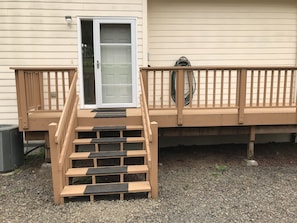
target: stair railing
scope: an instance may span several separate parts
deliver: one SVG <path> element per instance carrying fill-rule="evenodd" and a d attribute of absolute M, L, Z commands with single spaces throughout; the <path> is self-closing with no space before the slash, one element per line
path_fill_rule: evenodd
<path fill-rule="evenodd" d="M 150 170 L 149 175 L 149 179 L 151 186 L 152 190 L 151 194 L 152 198 L 157 198 L 158 196 L 158 124 L 155 122 L 151 122 L 150 119 L 147 103 L 145 90 L 144 83 L 142 75 L 140 75 L 140 79 L 141 87 L 142 92 L 140 96 L 141 108 L 143 126 L 144 128 L 145 146 L 147 153 L 147 159 L 149 170 Z"/>
<path fill-rule="evenodd" d="M 58 124 L 56 123 L 51 123 L 49 126 L 50 148 L 51 155 L 52 169 L 53 188 L 54 194 L 54 201 L 56 204 L 60 204 L 64 202 L 64 199 L 59 195 L 67 183 L 67 179 L 65 175 L 71 164 L 69 160 L 69 157 L 73 151 L 73 147 L 72 143 L 75 137 L 75 128 L 77 125 L 77 116 L 78 96 L 76 92 L 77 73 L 75 73 L 74 77 L 71 83 L 70 89 Z"/>

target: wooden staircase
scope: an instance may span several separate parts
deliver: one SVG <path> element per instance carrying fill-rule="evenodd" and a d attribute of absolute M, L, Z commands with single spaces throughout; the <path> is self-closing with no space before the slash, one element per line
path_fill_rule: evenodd
<path fill-rule="evenodd" d="M 78 111 L 77 122 L 75 129 L 75 136 L 72 141 L 72 150 L 67 159 L 68 164 L 64 171 L 64 175 L 61 180 L 63 182 L 57 196 L 56 203 L 64 203 L 64 199 L 69 200 L 81 197 L 88 197 L 92 201 L 104 198 L 111 199 L 118 199 L 150 197 L 157 197 L 152 194 L 151 175 L 151 154 L 147 147 L 149 144 L 149 140 L 145 133 L 145 129 L 142 121 L 140 109 L 135 109 L 134 113 L 127 115 L 124 110 L 116 111 L 109 110 L 97 111 L 89 111 L 91 110 Z M 115 124 L 120 122 L 120 126 Z M 94 122 L 93 126 L 89 125 Z"/>

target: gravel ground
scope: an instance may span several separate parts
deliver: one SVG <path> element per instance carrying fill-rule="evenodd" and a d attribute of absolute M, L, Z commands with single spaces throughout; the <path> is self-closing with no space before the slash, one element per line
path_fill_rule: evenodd
<path fill-rule="evenodd" d="M 0 174 L 0 222 L 212 222 L 297 222 L 297 146 L 293 144 L 267 144 L 256 146 L 256 159 L 259 163 L 259 167 L 247 167 L 241 162 L 245 157 L 245 146 L 241 145 L 208 146 L 195 148 L 191 147 L 168 148 L 160 150 L 159 183 L 159 200 L 142 199 L 123 201 L 97 201 L 93 203 L 89 202 L 69 202 L 60 206 L 53 205 L 50 169 L 49 165 L 42 165 L 42 159 L 35 156 L 27 157 L 26 164 L 12 174 Z"/>

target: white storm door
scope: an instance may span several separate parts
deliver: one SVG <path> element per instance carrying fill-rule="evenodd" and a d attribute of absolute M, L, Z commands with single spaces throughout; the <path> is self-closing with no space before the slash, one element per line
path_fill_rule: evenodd
<path fill-rule="evenodd" d="M 137 72 L 136 55 L 136 21 L 133 19 L 94 19 L 93 25 L 94 33 L 94 61 L 96 85 L 96 101 L 98 107 L 106 108 L 111 107 L 136 107 L 137 93 Z"/>

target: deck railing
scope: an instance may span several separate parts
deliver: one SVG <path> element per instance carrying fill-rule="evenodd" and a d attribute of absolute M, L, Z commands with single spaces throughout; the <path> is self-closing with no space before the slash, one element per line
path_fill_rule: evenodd
<path fill-rule="evenodd" d="M 296 74 L 297 66 L 275 67 L 239 67 L 227 66 L 215 67 L 181 66 L 179 67 L 149 67 L 141 68 L 142 77 L 144 81 L 144 86 L 149 110 L 168 109 L 177 110 L 178 124 L 182 126 L 182 118 L 184 110 L 193 108 L 198 109 L 238 109 L 238 122 L 242 124 L 245 108 L 281 108 L 296 107 Z"/>
<path fill-rule="evenodd" d="M 67 185 L 66 171 L 70 168 L 69 157 L 74 150 L 72 143 L 75 138 L 75 129 L 77 125 L 78 96 L 76 91 L 77 73 L 75 73 L 73 78 L 63 111 L 60 118 L 59 123 L 51 123 L 49 126 L 49 133 L 51 153 L 52 170 L 52 174 L 54 194 L 54 200 L 56 204 L 63 203 L 63 198 L 60 197 L 60 194 L 65 185 Z"/>
<path fill-rule="evenodd" d="M 74 77 L 74 73 L 76 72 L 76 68 L 50 68 L 42 67 L 38 68 L 24 67 L 18 67 L 14 68 L 11 68 L 15 70 L 16 82 L 18 111 L 19 119 L 19 129 L 24 130 L 29 129 L 28 116 L 30 112 L 43 111 L 61 111 L 63 108 L 66 101 L 66 96 L 68 93 L 70 85 Z"/>
<path fill-rule="evenodd" d="M 155 122 L 151 122 L 150 120 L 147 103 L 146 94 L 144 90 L 144 83 L 142 77 L 143 76 L 140 76 L 140 80 L 141 88 L 142 91 L 140 96 L 141 110 L 142 119 L 144 136 L 145 140 L 144 146 L 147 152 L 147 161 L 150 172 L 149 173 L 149 178 L 148 180 L 150 181 L 152 190 L 151 194 L 152 198 L 157 198 L 158 196 L 158 124 Z"/>

